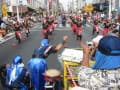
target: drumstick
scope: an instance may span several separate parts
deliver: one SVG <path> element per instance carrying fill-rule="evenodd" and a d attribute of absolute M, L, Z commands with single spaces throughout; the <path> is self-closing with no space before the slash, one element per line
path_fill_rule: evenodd
<path fill-rule="evenodd" d="M 77 86 L 76 82 L 75 81 L 71 71 L 67 63 L 65 63 L 66 66 L 70 76 L 75 87 Z"/>

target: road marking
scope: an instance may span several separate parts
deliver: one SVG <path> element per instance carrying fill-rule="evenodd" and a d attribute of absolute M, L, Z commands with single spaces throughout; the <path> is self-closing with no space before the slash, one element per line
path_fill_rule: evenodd
<path fill-rule="evenodd" d="M 100 25 L 99 28 L 102 32 L 103 30 L 103 29 Z"/>
<path fill-rule="evenodd" d="M 98 29 L 99 27 L 99 30 L 103 31 L 103 28 L 99 25 Z M 92 24 L 93 25 L 86 24 L 86 26 L 90 28 L 90 27 L 94 25 Z"/>
<path fill-rule="evenodd" d="M 0 42 L 5 40 L 4 37 L 3 39 L 1 35 L 0 40 Z"/>
<path fill-rule="evenodd" d="M 59 24 L 58 27 L 63 27 L 62 24 Z"/>
<path fill-rule="evenodd" d="M 66 27 L 70 27 L 70 24 L 66 24 Z"/>
<path fill-rule="evenodd" d="M 7 37 L 9 37 L 10 38 L 5 38 L 5 39 L 1 37 L 0 38 L 0 44 L 1 44 L 15 37 L 15 33 L 13 33 Z M 38 24 L 36 24 L 36 26 L 35 26 L 29 30 L 32 31 L 31 29 L 33 29 L 34 32 L 34 29 L 38 27 L 39 28 L 42 28 L 42 25 Z M 24 33 L 24 29 L 21 33 L 21 34 Z M 39 26 L 40 26 L 41 27 L 39 27 Z"/>
<path fill-rule="evenodd" d="M 12 36 L 8 37 L 10 38 L 5 39 L 2 41 L 0 43 L 1 44 L 15 37 L 14 35 Z"/>
<path fill-rule="evenodd" d="M 70 24 L 67 23 L 66 26 L 61 25 L 63 24 L 58 24 L 58 27 L 70 27 Z"/>
<path fill-rule="evenodd" d="M 67 27 L 63 27 L 61 23 L 62 29 L 61 27 L 59 28 L 60 27 L 56 28 L 55 27 L 55 31 L 71 31 L 71 28 L 66 29 L 64 28 L 69 27 L 71 26 L 68 24 L 66 24 L 66 26 Z M 15 37 L 14 33 L 13 35 L 9 36 L 10 37 L 5 39 L 0 37 L 0 44 L 1 44 Z M 34 31 L 32 32 L 36 31 L 40 31 L 39 32 L 43 30 L 41 28 L 43 27 L 41 26 L 39 27 L 40 26 L 38 25 L 36 26 L 35 27 L 30 29 L 30 32 Z M 100 25 L 99 28 L 102 32 L 103 30 L 103 29 Z M 87 23 L 87 27 L 91 27 L 93 25 L 88 25 Z M 40 28 L 37 29 L 34 28 L 38 27 Z M 23 30 L 22 34 L 24 32 Z"/>
<path fill-rule="evenodd" d="M 39 27 L 42 28 L 42 26 Z"/>
<path fill-rule="evenodd" d="M 10 38 L 6 38 L 2 41 L 0 43 L 1 44 L 15 37 L 15 33 L 13 33 L 8 37 Z M 22 34 L 24 31 L 21 32 L 21 33 Z"/>
<path fill-rule="evenodd" d="M 30 33 L 32 31 L 43 31 L 38 29 L 33 29 L 31 31 L 30 29 Z"/>
<path fill-rule="evenodd" d="M 72 29 L 66 29 L 62 28 L 58 28 L 54 30 L 57 31 L 70 31 Z M 33 29 L 29 31 L 35 32 L 33 31 L 43 31 L 38 29 L 33 30 L 35 29 Z"/>
<path fill-rule="evenodd" d="M 35 26 L 34 25 L 33 29 L 36 28 L 42 28 L 42 25 L 39 25 L 39 24 Z"/>
<path fill-rule="evenodd" d="M 55 31 L 70 31 L 72 29 L 66 29 L 62 28 L 64 29 L 55 29 Z"/>
<path fill-rule="evenodd" d="M 91 27 L 91 25 L 87 24 L 86 25 L 87 27 Z"/>

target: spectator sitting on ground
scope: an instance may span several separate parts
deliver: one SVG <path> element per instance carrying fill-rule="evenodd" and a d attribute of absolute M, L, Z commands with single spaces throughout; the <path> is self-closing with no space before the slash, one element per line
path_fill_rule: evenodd
<path fill-rule="evenodd" d="M 96 90 L 116 90 L 114 89 L 118 90 L 120 86 L 119 81 L 120 83 L 120 74 L 119 76 L 120 70 L 119 72 L 120 64 L 120 39 L 114 36 L 106 36 L 102 38 L 99 43 L 97 47 L 98 47 L 96 51 L 95 59 L 96 61 L 94 65 L 92 66 L 89 65 L 89 60 L 90 46 L 89 48 L 87 41 L 86 43 L 83 47 L 83 61 L 81 62 L 81 66 L 79 70 L 78 78 L 78 82 L 81 87 L 87 88 L 91 90 L 95 89 Z"/>

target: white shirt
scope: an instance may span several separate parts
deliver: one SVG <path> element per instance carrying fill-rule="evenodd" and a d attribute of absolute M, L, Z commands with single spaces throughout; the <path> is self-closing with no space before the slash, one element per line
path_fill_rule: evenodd
<path fill-rule="evenodd" d="M 6 27 L 5 23 L 2 23 L 1 25 L 1 29 L 5 29 Z"/>
<path fill-rule="evenodd" d="M 102 19 L 104 16 L 104 14 L 101 14 Z"/>

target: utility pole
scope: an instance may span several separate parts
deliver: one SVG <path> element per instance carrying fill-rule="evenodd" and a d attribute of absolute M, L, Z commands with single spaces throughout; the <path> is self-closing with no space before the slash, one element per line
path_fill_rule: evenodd
<path fill-rule="evenodd" d="M 119 9 L 120 7 L 120 0 L 119 1 Z"/>
<path fill-rule="evenodd" d="M 59 0 L 55 1 L 57 2 L 57 14 L 58 16 L 59 8 L 60 8 L 59 5 Z"/>
<path fill-rule="evenodd" d="M 19 23 L 20 18 L 19 20 L 19 0 L 16 0 L 16 4 L 17 12 L 17 20 Z"/>
<path fill-rule="evenodd" d="M 72 13 L 74 13 L 74 0 L 72 0 L 72 5 L 73 3 L 72 8 Z"/>
<path fill-rule="evenodd" d="M 44 0 L 45 8 L 45 12 L 46 10 L 45 15 L 47 12 L 47 8 L 48 10 L 47 5 L 47 0 Z"/>
<path fill-rule="evenodd" d="M 20 6 L 21 16 L 22 18 L 22 11 L 23 13 L 22 8 L 22 0 L 19 1 Z"/>
<path fill-rule="evenodd" d="M 79 10 L 80 8 L 80 2 L 81 1 L 77 0 L 77 6 Z"/>
<path fill-rule="evenodd" d="M 112 1 L 110 0 L 109 1 L 109 18 L 111 18 L 111 5 Z"/>
<path fill-rule="evenodd" d="M 2 17 L 2 2 L 3 4 L 2 0 L 0 2 L 0 17 Z"/>

